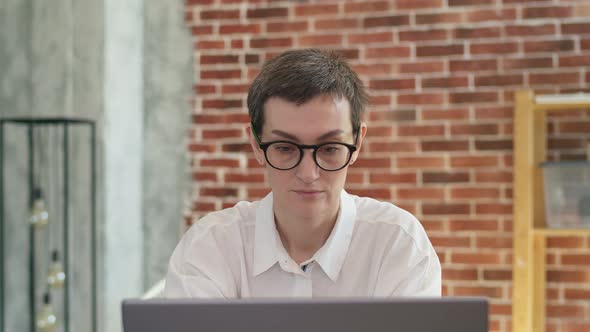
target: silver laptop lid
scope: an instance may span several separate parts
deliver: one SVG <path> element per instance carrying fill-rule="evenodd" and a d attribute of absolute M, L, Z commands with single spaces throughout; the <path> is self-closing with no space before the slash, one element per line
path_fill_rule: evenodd
<path fill-rule="evenodd" d="M 485 298 L 439 298 L 361 299 L 357 298 L 313 299 L 268 299 L 234 300 L 160 299 L 144 300 L 126 300 L 122 303 L 124 332 L 286 332 L 429 332 L 488 332 L 488 304 Z"/>

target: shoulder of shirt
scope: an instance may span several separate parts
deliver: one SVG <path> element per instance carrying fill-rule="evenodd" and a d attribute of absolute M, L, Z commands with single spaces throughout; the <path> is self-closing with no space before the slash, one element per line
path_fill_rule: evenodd
<path fill-rule="evenodd" d="M 255 223 L 256 215 L 256 211 L 260 201 L 251 202 L 241 201 L 232 207 L 217 211 L 211 212 L 195 222 L 190 226 L 185 235 L 191 239 L 200 238 L 209 234 L 221 232 L 234 228 L 235 230 L 245 226 L 253 226 Z"/>
<path fill-rule="evenodd" d="M 400 230 L 412 238 L 416 243 L 422 243 L 428 238 L 422 225 L 414 215 L 407 211 L 389 202 L 380 201 L 369 197 L 360 197 L 352 195 L 357 209 L 357 214 L 356 218 L 359 225 L 363 224 L 380 225 L 380 232 L 390 227 L 392 231 L 396 231 Z"/>

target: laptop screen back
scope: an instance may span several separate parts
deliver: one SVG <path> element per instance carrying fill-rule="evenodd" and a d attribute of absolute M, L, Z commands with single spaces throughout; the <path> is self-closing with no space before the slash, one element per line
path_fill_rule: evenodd
<path fill-rule="evenodd" d="M 486 300 L 481 298 L 448 298 L 349 299 L 305 299 L 207 300 L 179 299 L 125 300 L 122 305 L 124 332 L 302 332 L 444 332 L 488 332 L 488 305 Z"/>

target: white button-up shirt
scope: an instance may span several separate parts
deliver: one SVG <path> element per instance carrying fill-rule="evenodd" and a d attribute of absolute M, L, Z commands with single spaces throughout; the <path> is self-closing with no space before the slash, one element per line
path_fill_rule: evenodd
<path fill-rule="evenodd" d="M 338 219 L 327 241 L 308 261 L 298 264 L 288 255 L 275 226 L 272 193 L 259 202 L 241 202 L 231 208 L 209 214 L 191 226 L 176 248 L 170 260 L 164 295 L 168 297 L 222 297 L 229 298 L 268 297 L 401 296 L 441 296 L 441 268 L 439 260 L 422 226 L 414 216 L 390 203 L 350 195 L 342 191 Z"/>

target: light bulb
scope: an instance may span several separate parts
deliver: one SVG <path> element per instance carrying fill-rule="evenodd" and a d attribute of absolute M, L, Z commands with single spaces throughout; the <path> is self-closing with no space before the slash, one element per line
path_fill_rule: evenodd
<path fill-rule="evenodd" d="M 30 221 L 34 226 L 38 227 L 45 226 L 48 222 L 48 213 L 45 206 L 45 202 L 43 198 L 42 192 L 40 188 L 35 188 L 33 191 L 33 201 L 31 214 Z"/>
<path fill-rule="evenodd" d="M 49 268 L 47 279 L 48 285 L 52 288 L 56 289 L 59 288 L 63 288 L 66 276 L 64 272 L 63 267 L 59 260 L 58 250 L 54 250 L 52 253 L 52 260 L 51 264 Z"/>
<path fill-rule="evenodd" d="M 53 311 L 51 304 L 50 297 L 49 293 L 45 293 L 43 300 L 43 306 L 37 317 L 36 321 L 36 325 L 40 332 L 51 332 L 56 330 L 57 324 L 57 319 Z"/>

